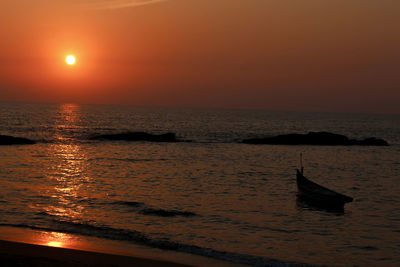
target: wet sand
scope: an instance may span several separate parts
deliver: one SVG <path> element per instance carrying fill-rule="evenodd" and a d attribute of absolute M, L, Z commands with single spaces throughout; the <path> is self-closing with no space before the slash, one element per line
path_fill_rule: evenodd
<path fill-rule="evenodd" d="M 6 267 L 7 266 L 59 266 L 74 266 L 78 267 L 83 266 L 165 266 L 176 267 L 191 266 L 182 264 L 165 261 L 148 259 L 142 258 L 116 255 L 94 252 L 83 251 L 79 250 L 53 247 L 15 242 L 0 240 L 0 266 Z"/>

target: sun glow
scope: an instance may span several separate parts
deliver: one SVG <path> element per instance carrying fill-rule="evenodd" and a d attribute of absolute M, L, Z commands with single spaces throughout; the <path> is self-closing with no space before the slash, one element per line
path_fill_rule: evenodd
<path fill-rule="evenodd" d="M 67 56 L 65 60 L 68 65 L 72 65 L 75 64 L 76 60 L 76 58 L 74 56 L 70 55 L 68 56 Z"/>
<path fill-rule="evenodd" d="M 63 243 L 61 242 L 53 241 L 51 241 L 47 243 L 47 246 L 56 247 L 63 247 Z"/>

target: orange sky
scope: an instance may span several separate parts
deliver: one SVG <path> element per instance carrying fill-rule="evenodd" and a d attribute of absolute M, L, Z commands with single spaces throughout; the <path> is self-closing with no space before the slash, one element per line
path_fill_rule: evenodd
<path fill-rule="evenodd" d="M 378 112 L 400 113 L 400 2 L 389 0 L 286 0 L 111 0 L 1 0 L 0 8 L 0 101 L 66 102 L 89 103 L 114 103 L 150 106 L 171 106 L 245 108 L 259 108 L 271 110 Z M 72 67 L 66 65 L 64 59 L 69 53 L 77 56 L 77 63 Z"/>

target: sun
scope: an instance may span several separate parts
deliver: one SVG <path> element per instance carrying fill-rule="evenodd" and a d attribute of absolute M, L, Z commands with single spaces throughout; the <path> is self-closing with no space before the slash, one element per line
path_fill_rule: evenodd
<path fill-rule="evenodd" d="M 72 55 L 68 55 L 70 56 L 67 56 L 65 60 L 68 65 L 74 65 L 76 61 L 76 58 Z"/>

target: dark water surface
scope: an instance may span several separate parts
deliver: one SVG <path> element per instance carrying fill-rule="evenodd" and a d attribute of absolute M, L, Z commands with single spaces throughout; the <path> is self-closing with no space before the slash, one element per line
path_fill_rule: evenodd
<path fill-rule="evenodd" d="M 31 138 L 40 142 L 36 145 L 0 147 L 0 225 L 13 226 L 124 241 L 156 248 L 162 248 L 258 266 L 268 264 L 270 259 L 323 265 L 399 266 L 400 259 L 400 115 L 386 115 L 314 113 L 148 108 L 103 106 L 0 104 L 0 133 Z M 373 136 L 387 140 L 392 145 L 388 147 L 353 147 L 245 145 L 235 142 L 245 138 L 296 132 L 305 133 L 309 131 L 328 131 L 346 135 L 352 138 L 363 138 Z M 312 208 L 296 201 L 295 171 L 300 151 L 304 156 L 306 176 L 319 183 L 355 198 L 354 202 L 346 205 L 344 213 L 334 213 Z M 129 130 L 156 133 L 175 132 L 179 138 L 193 142 L 170 143 L 86 141 L 91 134 L 124 132 Z"/>

